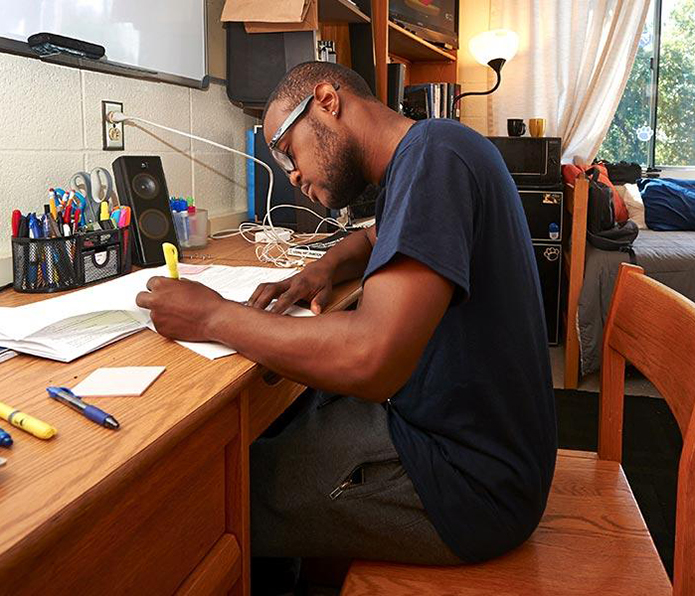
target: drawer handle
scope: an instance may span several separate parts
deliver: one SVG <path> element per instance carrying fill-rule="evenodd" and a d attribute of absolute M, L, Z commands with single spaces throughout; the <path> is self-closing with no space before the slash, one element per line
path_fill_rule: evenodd
<path fill-rule="evenodd" d="M 278 385 L 283 379 L 282 376 L 272 371 L 267 371 L 263 373 L 262 378 L 265 384 L 271 387 Z"/>

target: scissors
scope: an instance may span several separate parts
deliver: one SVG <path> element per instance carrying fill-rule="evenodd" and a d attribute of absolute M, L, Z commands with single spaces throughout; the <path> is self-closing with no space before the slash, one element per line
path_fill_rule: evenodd
<path fill-rule="evenodd" d="M 111 175 L 105 168 L 100 167 L 96 167 L 89 173 L 82 171 L 75 173 L 70 180 L 70 185 L 73 190 L 82 194 L 85 198 L 84 214 L 87 222 L 90 223 L 99 221 L 99 212 L 101 201 L 109 201 L 113 191 L 113 183 Z"/>

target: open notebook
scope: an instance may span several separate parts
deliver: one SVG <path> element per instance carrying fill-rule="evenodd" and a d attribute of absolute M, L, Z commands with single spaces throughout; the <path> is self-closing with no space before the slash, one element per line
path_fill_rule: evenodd
<path fill-rule="evenodd" d="M 166 267 L 142 270 L 84 289 L 20 307 L 0 307 L 0 345 L 16 351 L 67 362 L 148 327 L 154 330 L 148 311 L 138 307 L 135 302 L 136 295 L 145 289 L 149 278 L 158 275 L 166 275 Z M 278 269 L 259 267 L 198 266 L 181 265 L 181 277 L 197 281 L 219 292 L 224 298 L 240 302 L 246 301 L 260 283 L 281 281 L 297 272 L 292 269 Z M 205 342 L 177 342 L 199 354 L 211 359 L 235 353 L 232 349 L 217 343 Z M 311 316 L 311 311 L 295 307 L 287 313 L 296 316 Z"/>

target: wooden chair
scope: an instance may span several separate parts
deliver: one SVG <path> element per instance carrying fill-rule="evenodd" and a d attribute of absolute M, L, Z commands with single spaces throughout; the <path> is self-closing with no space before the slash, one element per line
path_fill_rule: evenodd
<path fill-rule="evenodd" d="M 667 287 L 645 276 L 639 267 L 623 264 L 619 273 L 604 336 L 598 454 L 560 450 L 547 508 L 539 527 L 525 544 L 500 558 L 481 564 L 456 567 L 430 567 L 363 561 L 354 561 L 342 589 L 342 596 L 405 595 L 478 595 L 487 594 L 522 595 L 658 595 L 695 596 L 695 426 L 692 414 L 695 397 L 695 304 Z M 625 360 L 630 361 L 655 384 L 674 414 L 684 439 L 678 479 L 674 582 L 671 586 L 620 465 L 623 415 Z"/>
<path fill-rule="evenodd" d="M 565 227 L 565 234 L 570 231 L 569 237 L 565 237 L 563 256 L 564 273 L 567 280 L 566 299 L 566 308 L 563 312 L 563 319 L 565 331 L 564 376 L 564 389 L 576 389 L 579 381 L 579 339 L 577 327 L 577 319 L 579 300 L 584 279 L 587 226 L 588 194 L 588 180 L 582 175 L 575 180 L 574 185 L 565 184 L 564 189 Z"/>

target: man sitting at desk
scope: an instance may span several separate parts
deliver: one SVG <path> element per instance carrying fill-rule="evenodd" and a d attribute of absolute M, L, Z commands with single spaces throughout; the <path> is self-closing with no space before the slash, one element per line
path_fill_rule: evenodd
<path fill-rule="evenodd" d="M 304 63 L 289 71 L 268 100 L 263 131 L 276 160 L 305 195 L 331 209 L 343 208 L 371 182 L 381 185 L 375 227 L 354 233 L 290 280 L 257 288 L 248 306 L 228 301 L 196 282 L 152 278 L 137 304 L 150 310 L 158 332 L 176 339 L 218 341 L 290 379 L 319 389 L 297 407 L 293 418 L 277 434 L 257 440 L 251 451 L 252 499 L 252 549 L 254 555 L 364 558 L 432 564 L 484 561 L 518 546 L 533 532 L 544 510 L 554 468 L 556 445 L 554 401 L 541 296 L 530 237 L 517 190 L 498 151 L 485 138 L 454 120 L 432 119 L 415 122 L 391 110 L 374 98 L 364 80 L 352 71 L 333 63 Z M 319 314 L 330 298 L 333 285 L 352 278 L 363 278 L 363 296 L 357 310 Z M 301 298 L 311 302 L 316 318 L 295 318 L 279 314 Z M 263 309 L 277 299 L 270 313 Z"/>

